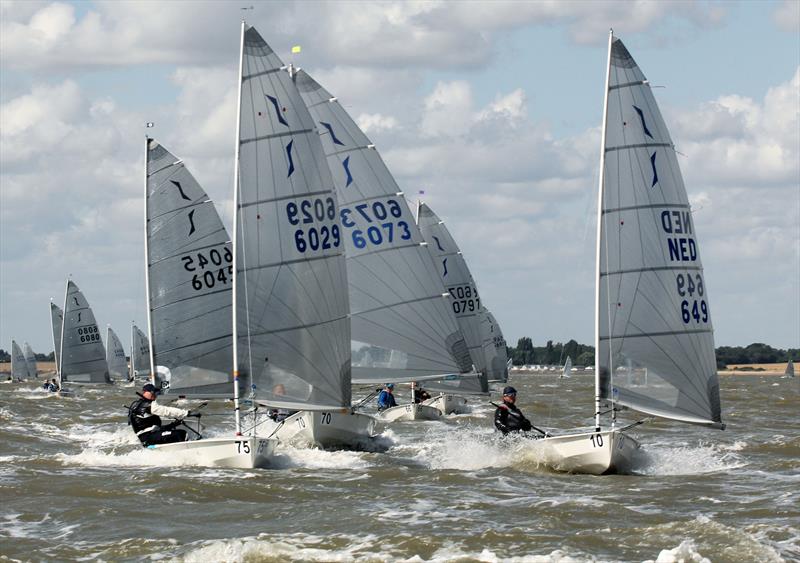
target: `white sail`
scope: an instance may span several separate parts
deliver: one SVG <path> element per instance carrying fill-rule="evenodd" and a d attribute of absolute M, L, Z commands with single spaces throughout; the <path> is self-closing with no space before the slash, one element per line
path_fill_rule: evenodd
<path fill-rule="evenodd" d="M 144 374 L 150 374 L 150 347 L 149 340 L 145 334 L 133 323 L 131 330 L 131 377 Z"/>
<path fill-rule="evenodd" d="M 566 361 L 563 367 L 562 372 L 560 377 L 563 378 L 567 378 L 571 376 L 571 372 L 573 364 L 572 363 L 571 357 L 568 356 Z"/>
<path fill-rule="evenodd" d="M 488 309 L 485 309 L 481 326 L 481 331 L 483 342 L 483 350 L 485 361 L 488 382 L 505 383 L 508 379 L 510 361 L 507 354 L 507 345 L 500 327 L 493 315 Z"/>
<path fill-rule="evenodd" d="M 296 82 L 303 100 L 314 118 L 312 126 L 319 131 L 329 167 L 333 175 L 341 214 L 342 239 L 346 249 L 353 339 L 353 381 L 361 383 L 420 380 L 428 376 L 469 372 L 472 364 L 464 339 L 450 310 L 450 300 L 428 251 L 421 245 L 423 239 L 398 186 L 370 141 L 334 97 L 304 72 L 299 71 Z"/>
<path fill-rule="evenodd" d="M 54 357 L 56 368 L 56 372 L 60 377 L 60 359 L 61 337 L 61 333 L 63 325 L 63 310 L 51 301 L 50 304 L 50 309 L 54 351 Z"/>
<path fill-rule="evenodd" d="M 16 341 L 12 340 L 11 355 L 11 374 L 14 380 L 23 380 L 29 377 L 29 368 L 24 353 Z"/>
<path fill-rule="evenodd" d="M 66 381 L 82 383 L 111 383 L 101 334 L 96 324 L 95 317 L 84 296 L 75 283 L 70 280 L 67 285 L 64 313 L 60 359 L 60 376 L 62 381 Z"/>
<path fill-rule="evenodd" d="M 607 107 L 598 245 L 597 377 L 600 397 L 651 414 L 680 421 L 721 426 L 721 417 L 711 315 L 695 227 L 673 145 L 647 80 L 621 41 L 614 38 L 611 46 L 607 98 Z M 629 367 L 647 372 L 647 385 L 632 387 L 623 373 Z"/>
<path fill-rule="evenodd" d="M 118 381 L 123 381 L 128 379 L 128 364 L 125 352 L 121 341 L 111 327 L 107 327 L 106 350 L 106 360 L 108 365 L 109 373 L 112 379 Z"/>
<path fill-rule="evenodd" d="M 305 410 L 319 410 L 351 407 L 350 364 L 350 322 L 343 238 L 334 188 L 316 128 L 284 64 L 254 28 L 245 26 L 243 44 L 235 213 L 234 258 L 235 276 L 234 305 L 235 309 L 234 336 L 236 344 L 235 371 L 249 380 L 258 399 L 272 405 Z"/>
<path fill-rule="evenodd" d="M 794 365 L 792 359 L 789 359 L 789 360 L 786 367 L 784 375 L 789 377 L 793 377 L 795 376 L 794 369 Z"/>
<path fill-rule="evenodd" d="M 25 342 L 23 348 L 24 353 L 28 369 L 28 375 L 32 378 L 36 378 L 38 373 L 37 367 L 36 356 L 28 342 Z"/>
<path fill-rule="evenodd" d="M 148 270 L 148 297 L 154 361 L 158 386 L 167 394 L 210 397 L 232 395 L 232 313 L 233 257 L 230 238 L 213 203 L 183 163 L 155 140 L 147 139 L 147 191 L 146 195 Z M 137 371 L 150 373 L 150 348 L 147 337 L 134 326 L 132 365 Z"/>

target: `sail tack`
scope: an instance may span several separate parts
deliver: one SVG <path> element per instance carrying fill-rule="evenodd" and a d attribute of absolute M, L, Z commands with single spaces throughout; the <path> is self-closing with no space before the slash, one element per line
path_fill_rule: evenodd
<path fill-rule="evenodd" d="M 601 396 L 643 412 L 692 423 L 720 425 L 721 419 L 711 314 L 695 226 L 672 141 L 645 76 L 621 41 L 613 38 L 611 45 L 606 136 L 598 262 L 598 374 Z"/>
<path fill-rule="evenodd" d="M 298 89 L 313 118 L 312 126 L 318 130 L 335 184 L 341 217 L 342 242 L 346 249 L 353 341 L 353 381 L 361 383 L 422 379 L 426 376 L 469 372 L 472 364 L 464 338 L 450 311 L 449 298 L 428 251 L 421 245 L 423 239 L 400 189 L 371 142 L 333 96 L 301 70 L 297 75 Z"/>
<path fill-rule="evenodd" d="M 254 28 L 245 26 L 241 78 L 237 190 L 235 202 L 236 330 L 238 371 L 253 384 L 257 397 L 271 405 L 302 409 L 350 407 L 350 328 L 344 244 L 334 186 L 316 128 L 285 65 Z"/>
<path fill-rule="evenodd" d="M 96 324 L 95 317 L 84 296 L 75 283 L 70 280 L 67 284 L 62 335 L 60 362 L 60 374 L 62 381 L 67 381 L 83 383 L 111 383 L 105 352 L 100 333 Z"/>
<path fill-rule="evenodd" d="M 230 396 L 232 392 L 232 308 L 233 254 L 230 240 L 213 203 L 182 162 L 155 140 L 149 139 L 147 143 L 147 190 L 146 194 L 149 304 L 157 384 L 168 394 L 203 396 Z M 133 326 L 132 369 L 146 373 L 150 371 L 150 348 L 146 335 Z"/>
<path fill-rule="evenodd" d="M 106 350 L 106 358 L 111 378 L 116 381 L 123 381 L 128 379 L 128 364 L 125 352 L 121 341 L 111 327 L 107 327 Z"/>

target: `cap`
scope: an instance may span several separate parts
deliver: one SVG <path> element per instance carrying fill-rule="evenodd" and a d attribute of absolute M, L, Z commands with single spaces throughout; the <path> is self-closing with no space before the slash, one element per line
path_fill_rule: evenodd
<path fill-rule="evenodd" d="M 392 389 L 394 388 L 394 383 L 387 383 L 386 386 L 387 388 Z"/>
<path fill-rule="evenodd" d="M 147 383 L 142 387 L 142 391 L 145 392 L 151 392 L 157 395 L 159 391 L 156 387 L 156 386 L 151 383 Z"/>
<path fill-rule="evenodd" d="M 506 386 L 503 390 L 503 395 L 516 395 L 517 391 L 514 387 L 510 386 Z"/>

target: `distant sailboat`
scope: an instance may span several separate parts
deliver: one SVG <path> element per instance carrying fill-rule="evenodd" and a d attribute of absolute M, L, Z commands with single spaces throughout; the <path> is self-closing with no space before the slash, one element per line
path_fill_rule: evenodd
<path fill-rule="evenodd" d="M 23 350 L 28 368 L 28 373 L 30 378 L 37 378 L 38 374 L 36 356 L 30 345 L 26 342 L 24 342 Z"/>
<path fill-rule="evenodd" d="M 449 293 L 445 290 L 402 193 L 371 142 L 333 96 L 303 71 L 298 71 L 296 81 L 297 87 L 315 122 L 308 126 L 320 125 L 322 143 L 335 186 L 341 221 L 341 238 L 346 252 L 353 348 L 352 382 L 373 385 L 388 382 L 409 382 L 471 372 L 472 364 L 464 338 L 449 308 Z M 439 417 L 438 409 L 413 403 L 396 407 L 400 419 Z M 386 420 L 392 420 L 395 412 L 388 408 L 379 415 Z"/>
<path fill-rule="evenodd" d="M 83 384 L 111 384 L 104 346 L 92 311 L 83 294 L 73 281 L 69 280 L 66 287 L 65 300 L 59 357 L 59 387 L 63 387 L 64 382 Z"/>
<path fill-rule="evenodd" d="M 60 359 L 61 337 L 61 333 L 63 326 L 63 310 L 57 305 L 51 299 L 50 306 L 50 312 L 52 331 L 53 336 L 54 356 L 57 377 L 60 382 Z"/>
<path fill-rule="evenodd" d="M 561 373 L 560 378 L 568 378 L 571 376 L 572 364 L 572 360 L 570 356 L 568 356 Z"/>
<path fill-rule="evenodd" d="M 106 348 L 106 358 L 111 378 L 115 381 L 124 381 L 129 380 L 128 364 L 126 355 L 122 343 L 112 328 L 108 325 L 107 329 Z"/>
<path fill-rule="evenodd" d="M 794 366 L 792 359 L 789 359 L 785 370 L 784 375 L 788 377 L 795 377 Z"/>
<path fill-rule="evenodd" d="M 24 353 L 16 341 L 12 340 L 11 355 L 11 375 L 14 381 L 25 381 L 29 376 L 29 368 Z"/>
<path fill-rule="evenodd" d="M 152 379 L 150 367 L 150 345 L 148 337 L 132 322 L 131 329 L 131 349 L 130 370 L 129 379 L 134 380 L 137 376 L 146 375 L 148 379 Z"/>
<path fill-rule="evenodd" d="M 629 470 L 640 444 L 624 431 L 638 423 L 618 428 L 615 411 L 621 405 L 652 416 L 723 429 L 710 311 L 693 219 L 671 139 L 647 80 L 624 45 L 610 34 L 603 123 L 598 212 L 596 293 L 595 430 L 575 430 L 566 434 L 540 440 L 548 456 L 547 463 L 558 470 L 596 474 Z M 643 385 L 630 385 L 628 374 L 646 367 L 647 379 Z M 601 415 L 604 401 L 610 403 L 611 419 L 603 428 Z"/>
<path fill-rule="evenodd" d="M 507 354 L 507 345 L 500 326 L 491 312 L 486 308 L 481 327 L 483 342 L 483 347 L 488 383 L 501 384 L 507 382 L 512 363 Z"/>

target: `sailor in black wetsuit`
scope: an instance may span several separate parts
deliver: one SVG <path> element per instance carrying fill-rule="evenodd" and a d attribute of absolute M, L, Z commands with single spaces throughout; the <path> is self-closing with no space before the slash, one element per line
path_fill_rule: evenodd
<path fill-rule="evenodd" d="M 503 403 L 498 406 L 495 412 L 494 420 L 495 428 L 505 435 L 511 432 L 529 431 L 532 430 L 531 422 L 525 417 L 515 403 L 517 391 L 514 387 L 508 386 L 503 389 Z"/>
<path fill-rule="evenodd" d="M 193 416 L 190 411 L 182 409 L 160 405 L 155 402 L 157 389 L 153 384 L 148 383 L 143 386 L 140 398 L 129 406 L 128 422 L 144 446 L 186 441 L 186 431 L 176 428 L 186 416 Z M 163 425 L 160 416 L 170 417 L 176 419 L 173 423 Z"/>

